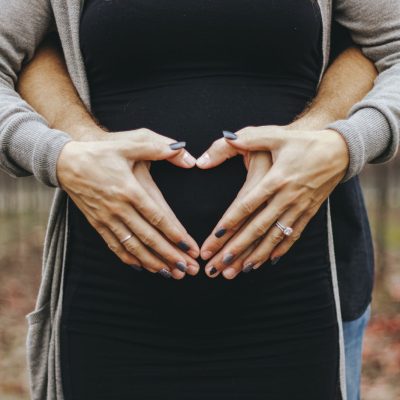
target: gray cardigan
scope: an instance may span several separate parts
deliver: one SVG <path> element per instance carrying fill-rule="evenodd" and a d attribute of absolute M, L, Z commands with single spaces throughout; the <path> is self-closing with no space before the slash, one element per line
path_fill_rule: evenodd
<path fill-rule="evenodd" d="M 42 278 L 34 310 L 28 314 L 27 357 L 32 400 L 63 400 L 59 354 L 59 342 L 63 276 L 66 246 L 68 237 L 67 215 L 68 211 L 66 193 L 60 189 L 56 174 L 56 161 L 63 146 L 72 139 L 69 135 L 61 131 L 49 128 L 47 122 L 19 97 L 15 90 L 15 84 L 22 65 L 33 57 L 35 50 L 48 31 L 56 29 L 59 33 L 70 75 L 78 92 L 86 106 L 90 109 L 90 99 L 86 75 L 79 44 L 79 22 L 82 0 L 0 0 L 0 168 L 10 175 L 16 177 L 33 175 L 44 184 L 56 188 L 47 228 L 42 263 Z M 376 65 L 379 75 L 371 92 L 351 109 L 347 119 L 336 122 L 328 126 L 342 134 L 348 144 L 350 152 L 350 164 L 344 182 L 359 173 L 367 162 L 373 163 L 384 162 L 393 158 L 398 148 L 400 121 L 400 0 L 318 0 L 323 18 L 323 50 L 324 60 L 321 77 L 325 70 L 329 59 L 331 19 L 335 19 L 351 31 L 353 40 Z M 341 396 L 346 399 L 344 380 L 343 342 L 335 263 L 329 207 L 328 207 L 329 237 L 332 273 L 341 339 Z"/>

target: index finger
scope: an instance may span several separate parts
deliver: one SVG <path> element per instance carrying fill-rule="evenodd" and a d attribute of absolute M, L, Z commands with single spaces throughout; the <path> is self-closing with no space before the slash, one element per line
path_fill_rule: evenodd
<path fill-rule="evenodd" d="M 224 214 L 216 226 L 211 235 L 207 238 L 202 247 L 202 250 L 213 249 L 220 247 L 221 240 L 225 235 L 230 236 L 237 231 L 246 219 L 251 215 L 256 212 L 259 207 L 270 200 L 277 191 L 279 186 L 273 165 L 270 170 L 260 182 L 259 184 L 242 196 L 238 196 Z"/>
<path fill-rule="evenodd" d="M 192 253 L 194 257 L 198 257 L 199 249 L 197 244 L 194 240 L 185 230 L 177 226 L 173 218 L 162 209 L 137 181 L 137 178 L 133 176 L 133 178 L 137 183 L 131 193 L 130 201 L 138 212 L 152 225 L 165 235 L 171 242 L 176 244 L 181 249 Z"/>

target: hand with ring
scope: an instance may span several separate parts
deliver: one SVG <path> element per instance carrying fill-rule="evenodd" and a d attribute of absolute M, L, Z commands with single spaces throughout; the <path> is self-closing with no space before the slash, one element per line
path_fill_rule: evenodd
<path fill-rule="evenodd" d="M 206 272 L 211 278 L 222 272 L 225 278 L 232 279 L 241 271 L 248 272 L 257 268 L 270 259 L 274 263 L 285 254 L 299 237 L 307 224 L 343 177 L 348 167 L 349 159 L 347 144 L 338 132 L 331 130 L 297 130 L 279 126 L 248 126 L 235 133 L 224 132 L 225 137 L 216 141 L 198 161 L 199 168 L 211 168 L 220 164 L 228 157 L 241 154 L 248 159 L 252 152 L 263 152 L 272 156 L 272 166 L 244 194 L 237 197 L 222 217 L 211 235 L 206 239 L 201 248 L 201 255 L 203 259 L 209 260 L 206 266 Z"/>
<path fill-rule="evenodd" d="M 64 146 L 57 162 L 57 176 L 62 189 L 66 191 L 77 206 L 121 261 L 138 269 L 142 267 L 152 272 L 159 272 L 166 277 L 183 278 L 187 273 L 193 275 L 199 272 L 199 264 L 195 259 L 199 254 L 199 249 L 197 244 L 180 223 L 168 205 L 149 173 L 150 160 L 167 160 L 182 168 L 192 168 L 195 164 L 195 159 L 184 149 L 185 143 L 177 143 L 171 139 L 144 128 L 134 131 L 108 133 L 94 140 L 81 142 L 72 140 Z"/>

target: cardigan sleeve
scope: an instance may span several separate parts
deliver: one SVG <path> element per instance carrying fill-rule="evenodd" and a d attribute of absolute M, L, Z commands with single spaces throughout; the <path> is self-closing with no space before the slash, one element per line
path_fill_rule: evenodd
<path fill-rule="evenodd" d="M 49 0 L 0 0 L 0 147 L 0 168 L 8 174 L 14 177 L 33 175 L 41 182 L 52 187 L 60 187 L 56 173 L 56 164 L 59 154 L 66 143 L 72 139 L 67 133 L 49 128 L 47 121 L 22 99 L 16 91 L 15 87 L 18 76 L 23 64 L 27 62 L 33 57 L 35 50 L 46 34 L 54 27 L 53 22 L 52 11 Z"/>
<path fill-rule="evenodd" d="M 328 125 L 327 128 L 333 129 L 341 133 L 348 145 L 350 156 L 350 164 L 343 182 L 347 180 L 361 172 L 366 163 L 380 163 L 388 161 L 394 158 L 398 150 L 400 125 L 400 0 L 334 0 L 333 17 L 336 21 L 348 29 L 355 44 L 359 46 L 365 55 L 374 62 L 378 72 L 373 89 L 360 101 L 351 108 L 346 119 L 340 120 Z"/>

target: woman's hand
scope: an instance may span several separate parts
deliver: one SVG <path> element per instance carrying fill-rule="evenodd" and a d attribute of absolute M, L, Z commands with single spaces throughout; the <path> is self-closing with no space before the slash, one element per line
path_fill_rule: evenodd
<path fill-rule="evenodd" d="M 205 154 L 204 159 L 200 158 L 197 161 L 197 165 L 201 168 L 211 168 L 236 155 L 242 155 L 244 163 L 247 169 L 246 181 L 236 197 L 236 201 L 240 201 L 247 194 L 262 180 L 272 166 L 272 161 L 270 153 L 265 151 L 257 152 L 252 152 L 244 151 L 232 147 L 227 144 L 223 138 L 215 141 Z M 210 269 L 214 268 L 209 275 L 216 277 L 223 269 L 223 274 L 226 278 L 231 279 L 235 277 L 240 271 L 249 272 L 250 270 L 243 267 L 244 259 L 256 248 L 256 242 L 251 245 L 248 249 L 237 257 L 230 265 L 229 269 L 220 268 L 219 262 L 221 258 L 218 251 L 239 229 L 242 230 L 248 225 L 257 213 L 256 211 L 246 219 L 242 220 L 237 229 L 225 232 L 218 240 L 213 248 L 213 243 L 203 245 L 201 255 L 203 259 L 209 259 L 214 253 L 214 256 L 206 266 L 206 272 Z"/>
<path fill-rule="evenodd" d="M 341 135 L 333 130 L 311 131 L 299 131 L 278 126 L 263 126 L 257 127 L 249 126 L 223 139 L 228 153 L 239 152 L 266 151 L 271 153 L 273 165 L 260 181 L 243 196 L 237 197 L 219 222 L 213 234 L 209 236 L 202 246 L 201 251 L 202 258 L 208 259 L 214 255 L 205 268 L 208 276 L 213 276 L 225 269 L 224 277 L 230 278 L 238 275 L 229 268 L 234 265 L 236 259 L 240 257 L 242 266 L 247 270 L 256 269 L 270 258 L 275 261 L 285 254 L 301 234 L 305 227 L 345 174 L 349 161 L 347 145 Z M 292 235 L 285 237 L 281 230 L 274 225 L 277 220 L 286 226 L 294 227 Z M 207 152 L 210 165 L 217 166 L 224 159 L 212 159 L 209 149 Z M 240 256 L 255 244 L 258 243 L 256 247 L 244 257 Z M 225 234 L 231 236 L 228 242 L 224 239 Z M 203 163 L 203 168 L 207 168 L 207 163 Z M 254 217 L 249 221 L 250 216 Z"/>
<path fill-rule="evenodd" d="M 152 272 L 159 272 L 166 277 L 172 276 L 178 279 L 184 277 L 186 272 L 195 276 L 199 269 L 198 263 L 194 260 L 199 254 L 199 248 L 173 214 L 152 179 L 145 161 L 154 160 L 168 160 L 181 168 L 189 168 L 195 165 L 195 160 L 187 151 L 183 150 L 184 143 L 171 146 L 175 141 L 144 128 L 132 131 L 105 134 L 93 141 L 78 142 L 72 141 L 66 144 L 60 154 L 57 164 L 57 175 L 61 188 L 66 191 L 88 220 L 122 261 L 133 266 L 142 266 Z M 133 236 L 122 244 L 119 242 L 131 234 Z"/>

